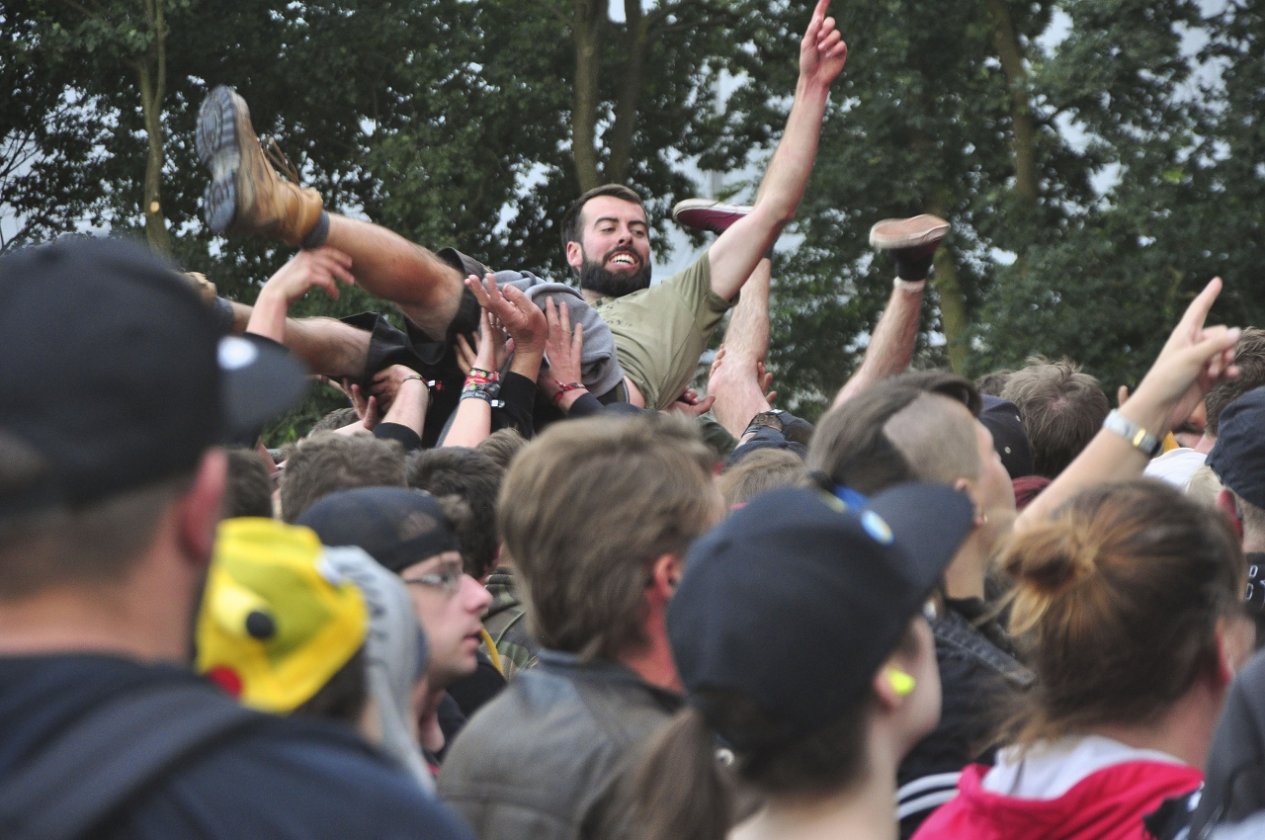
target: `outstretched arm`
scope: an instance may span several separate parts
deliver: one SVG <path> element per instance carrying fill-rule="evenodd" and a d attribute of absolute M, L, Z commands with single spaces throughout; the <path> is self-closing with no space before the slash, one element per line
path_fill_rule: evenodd
<path fill-rule="evenodd" d="M 460 400 L 451 425 L 442 443 L 443 447 L 473 447 L 490 435 L 492 419 L 492 400 L 478 398 L 465 398 Z M 476 371 L 480 374 L 490 374 L 498 369 L 497 361 L 498 349 L 504 342 L 504 337 L 500 330 L 492 325 L 490 311 L 484 308 L 480 314 L 480 329 L 478 345 L 471 369 L 467 374 Z"/>
<path fill-rule="evenodd" d="M 246 332 L 266 337 L 284 345 L 286 337 L 286 318 L 290 304 L 301 298 L 313 287 L 319 287 L 334 300 L 339 297 L 338 280 L 350 285 L 356 281 L 351 273 L 351 258 L 344 253 L 327 245 L 316 249 L 300 251 L 276 272 L 264 285 L 251 312 Z"/>
<path fill-rule="evenodd" d="M 712 291 L 726 300 L 733 298 L 793 215 L 803 195 L 815 158 L 830 86 L 843 69 L 848 50 L 833 18 L 826 15 L 831 0 L 819 0 L 800 46 L 800 71 L 794 99 L 785 131 L 761 183 L 752 212 L 736 222 L 717 238 L 708 251 Z"/>
<path fill-rule="evenodd" d="M 1221 278 L 1214 278 L 1192 302 L 1133 395 L 1118 409 L 1122 416 L 1157 438 L 1163 438 L 1176 420 L 1185 417 L 1214 384 L 1223 378 L 1233 378 L 1239 374 L 1233 362 L 1240 329 L 1222 326 L 1204 327 L 1205 320 L 1222 287 Z M 1105 481 L 1121 480 L 1140 475 L 1149 458 L 1121 434 L 1104 429 L 1095 436 L 1081 453 L 1019 516 L 1015 528 L 1022 528 L 1042 520 L 1063 502 L 1081 490 Z"/>

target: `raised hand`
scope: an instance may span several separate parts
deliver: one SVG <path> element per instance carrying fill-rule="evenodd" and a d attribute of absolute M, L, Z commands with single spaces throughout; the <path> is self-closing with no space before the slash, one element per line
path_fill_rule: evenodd
<path fill-rule="evenodd" d="M 372 378 L 370 388 L 371 395 L 376 398 L 379 406 L 383 409 L 388 410 L 394 405 L 397 395 L 406 382 L 416 381 L 420 383 L 420 391 L 426 395 L 421 398 L 424 404 L 429 395 L 428 388 L 424 380 L 417 371 L 404 365 L 396 364 L 384 368 L 376 372 Z"/>
<path fill-rule="evenodd" d="M 546 345 L 546 356 L 548 360 L 550 373 L 558 382 L 566 384 L 582 382 L 583 324 L 577 324 L 572 328 L 569 308 L 565 300 L 558 304 L 551 298 L 547 298 L 545 311 L 548 328 L 548 337 Z"/>
<path fill-rule="evenodd" d="M 330 297 L 336 300 L 339 296 L 338 281 L 353 285 L 355 279 L 351 272 L 352 257 L 327 245 L 314 249 L 301 251 L 272 275 L 261 290 L 251 314 L 246 331 L 285 344 L 288 307 L 314 287 L 320 288 Z"/>
<path fill-rule="evenodd" d="M 548 327 L 544 313 L 520 290 L 513 286 L 498 287 L 494 275 L 489 272 L 481 283 L 475 275 L 469 275 L 465 282 L 483 308 L 489 311 L 514 341 L 514 353 L 543 354 L 548 333 Z"/>
<path fill-rule="evenodd" d="M 824 87 L 829 86 L 842 71 L 846 62 L 848 48 L 839 31 L 835 18 L 826 16 L 831 0 L 819 0 L 801 43 L 800 58 L 800 76 L 802 80 L 819 84 Z"/>
<path fill-rule="evenodd" d="M 323 246 L 313 249 L 299 251 L 268 280 L 260 295 L 271 288 L 274 293 L 282 295 L 289 304 L 303 297 L 311 288 L 320 288 L 332 299 L 339 299 L 339 282 L 352 286 L 356 281 L 351 271 L 352 260 L 349 255 L 330 246 Z"/>
<path fill-rule="evenodd" d="M 1234 364 L 1235 346 L 1241 333 L 1240 329 L 1223 326 L 1205 326 L 1205 321 L 1222 287 L 1221 278 L 1213 278 L 1190 304 L 1131 399 L 1130 403 L 1142 396 L 1157 402 L 1160 409 L 1166 409 L 1170 425 L 1187 417 L 1212 386 L 1222 379 L 1236 377 L 1239 371 Z"/>
<path fill-rule="evenodd" d="M 666 412 L 675 413 L 690 417 L 696 418 L 702 415 L 712 408 L 716 400 L 715 396 L 700 397 L 694 389 L 690 388 L 685 390 L 675 401 L 662 411 Z"/>

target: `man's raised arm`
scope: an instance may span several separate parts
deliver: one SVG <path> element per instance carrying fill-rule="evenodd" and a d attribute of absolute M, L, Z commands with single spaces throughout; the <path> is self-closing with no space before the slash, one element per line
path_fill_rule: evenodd
<path fill-rule="evenodd" d="M 821 126 L 829 96 L 829 87 L 842 71 L 846 60 L 847 48 L 833 18 L 825 16 L 831 0 L 819 0 L 800 46 L 800 71 L 794 99 L 785 131 L 762 180 L 752 212 L 720 235 L 708 251 L 712 291 L 726 299 L 732 299 L 793 216 L 802 196 L 816 156 Z"/>

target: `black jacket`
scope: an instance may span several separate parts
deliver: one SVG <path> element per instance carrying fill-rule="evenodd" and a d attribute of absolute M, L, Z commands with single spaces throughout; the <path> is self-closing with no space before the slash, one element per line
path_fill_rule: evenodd
<path fill-rule="evenodd" d="M 1190 836 L 1196 838 L 1207 836 L 1207 830 L 1219 823 L 1234 823 L 1265 810 L 1265 653 L 1257 653 L 1232 684 L 1209 753 L 1205 776 L 1205 784 L 1196 809 Z"/>
<path fill-rule="evenodd" d="M 958 775 L 966 765 L 976 762 L 992 763 L 996 748 L 995 738 L 1007 704 L 1014 693 L 1024 690 L 1034 681 L 1031 672 L 1018 662 L 1002 630 L 986 618 L 983 601 L 949 601 L 944 615 L 932 625 L 942 689 L 942 712 L 938 727 L 915 746 L 898 770 L 898 808 L 902 838 L 909 838 L 924 819 L 937 807 L 956 795 Z"/>
<path fill-rule="evenodd" d="M 457 840 L 470 836 L 452 815 L 419 788 L 417 783 L 358 738 L 349 727 L 319 720 L 272 718 L 228 736 L 210 750 L 176 767 L 91 834 L 100 840 L 166 838 L 275 838 L 279 840 L 362 837 L 399 839 L 423 836 L 437 840 Z M 234 702 L 219 690 L 187 670 L 103 655 L 67 655 L 0 657 L 0 785 L 29 763 L 45 743 L 98 705 L 135 688 L 186 685 L 204 688 L 210 705 Z M 73 796 L 74 772 L 67 774 L 67 796 Z"/>

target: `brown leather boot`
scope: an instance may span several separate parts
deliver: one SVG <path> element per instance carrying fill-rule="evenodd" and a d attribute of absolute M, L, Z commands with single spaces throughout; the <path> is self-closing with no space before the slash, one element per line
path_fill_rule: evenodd
<path fill-rule="evenodd" d="M 231 88 L 219 85 L 209 93 L 200 108 L 196 137 L 196 148 L 200 159 L 211 172 L 212 179 L 204 193 L 204 216 L 211 229 L 218 233 L 256 233 L 276 238 L 292 246 L 299 246 L 321 217 L 322 199 L 315 189 L 298 187 L 297 172 L 291 172 L 291 180 L 285 180 L 274 170 L 252 126 L 246 102 Z"/>

